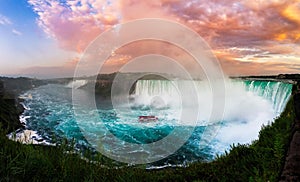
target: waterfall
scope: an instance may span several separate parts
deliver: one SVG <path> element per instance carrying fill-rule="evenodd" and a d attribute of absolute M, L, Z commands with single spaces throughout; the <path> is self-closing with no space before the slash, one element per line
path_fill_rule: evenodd
<path fill-rule="evenodd" d="M 195 100 L 195 93 L 201 91 L 201 92 L 198 96 L 198 103 L 206 103 L 206 107 L 201 107 L 202 112 L 203 111 L 210 107 L 213 98 L 210 92 L 210 88 L 208 84 L 199 81 L 177 80 L 173 81 L 165 80 L 140 80 L 136 83 L 135 92 L 135 103 L 138 105 L 147 105 L 151 106 L 155 108 L 179 108 L 183 106 L 190 106 L 194 107 L 196 103 Z M 194 93 L 192 89 L 197 89 Z"/>
<path fill-rule="evenodd" d="M 81 87 L 82 86 L 86 85 L 88 81 L 86 80 L 73 80 L 67 84 L 66 87 L 70 88 L 74 88 L 77 89 Z"/>
<path fill-rule="evenodd" d="M 178 82 L 173 82 L 166 80 L 140 80 L 136 83 L 135 94 L 135 104 L 138 106 L 148 106 L 150 105 L 156 108 L 164 108 L 169 107 L 176 104 L 174 103 L 179 100 L 179 94 L 177 90 Z"/>
<path fill-rule="evenodd" d="M 292 91 L 292 84 L 272 81 L 254 81 L 232 80 L 227 80 L 225 84 L 226 85 L 225 94 L 226 92 L 223 118 L 219 121 L 207 122 L 209 117 L 210 97 L 210 87 L 206 85 L 204 81 L 195 81 L 195 84 L 198 88 L 199 96 L 199 109 L 198 126 L 203 126 L 212 127 L 212 135 L 216 134 L 213 147 L 216 152 L 219 152 L 229 148 L 232 143 L 238 143 L 245 144 L 257 138 L 262 125 L 266 125 L 280 115 L 287 103 Z M 167 102 L 178 99 L 172 95 L 177 95 L 176 85 L 181 85 L 184 81 L 147 80 L 139 80 L 136 85 L 135 94 L 140 105 L 146 97 L 147 102 L 144 102 L 145 106 L 150 103 L 147 101 L 158 96 L 158 95 Z M 214 126 L 221 126 L 216 132 Z M 175 108 L 172 115 L 179 112 Z M 171 101 L 168 105 L 172 105 Z"/>
<path fill-rule="evenodd" d="M 136 95 L 147 95 L 151 96 L 156 95 L 165 95 L 172 94 L 177 91 L 174 90 L 174 85 L 172 85 L 172 82 L 168 80 L 139 80 L 136 84 L 136 86 L 135 91 Z M 173 82 L 173 84 L 176 84 L 178 82 Z"/>
<path fill-rule="evenodd" d="M 292 88 L 292 84 L 285 83 L 281 82 L 269 81 L 245 81 L 244 83 L 245 87 L 248 91 L 252 92 L 263 98 L 268 100 L 273 103 L 273 108 L 277 115 L 281 113 L 283 111 L 286 104 L 291 94 Z"/>
<path fill-rule="evenodd" d="M 274 117 L 278 116 L 283 110 L 291 94 L 292 84 L 285 83 L 281 82 L 269 81 L 250 81 L 234 80 L 226 81 L 226 103 L 227 113 L 225 113 L 225 117 L 227 114 L 227 118 L 232 118 L 232 112 L 244 112 L 240 109 L 249 110 L 253 110 L 253 113 L 258 108 L 263 109 L 267 108 L 266 104 L 270 104 L 273 110 Z M 163 99 L 164 103 L 170 106 L 175 103 L 181 103 L 175 100 L 180 99 L 179 94 L 178 85 L 181 85 L 185 82 L 190 82 L 188 81 L 178 80 L 174 81 L 162 80 L 140 80 L 136 83 L 135 92 L 135 96 L 140 97 L 137 99 L 137 103 L 146 105 L 149 104 L 153 104 L 153 98 L 158 96 Z M 201 110 L 205 110 L 212 100 L 208 100 L 211 96 L 210 89 L 209 85 L 202 81 L 195 81 L 196 86 L 200 96 L 199 101 Z M 256 108 L 250 108 L 255 106 Z"/>

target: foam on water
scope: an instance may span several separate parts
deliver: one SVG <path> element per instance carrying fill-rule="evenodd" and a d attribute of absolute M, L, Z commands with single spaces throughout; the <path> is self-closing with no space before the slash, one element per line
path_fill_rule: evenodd
<path fill-rule="evenodd" d="M 14 132 L 13 132 L 7 135 L 8 138 L 15 141 L 25 144 L 33 144 L 50 145 L 54 145 L 54 144 L 47 142 L 39 135 L 38 136 L 37 131 L 30 130 L 26 129 L 21 129 Z"/>

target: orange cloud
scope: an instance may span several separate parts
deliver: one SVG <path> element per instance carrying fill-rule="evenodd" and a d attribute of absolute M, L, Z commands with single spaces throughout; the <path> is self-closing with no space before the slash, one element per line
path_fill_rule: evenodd
<path fill-rule="evenodd" d="M 185 24 L 194 30 L 206 40 L 213 49 L 222 63 L 224 70 L 231 74 L 243 74 L 252 72 L 253 74 L 266 73 L 280 72 L 287 71 L 292 72 L 296 71 L 287 65 L 294 65 L 278 59 L 278 54 L 286 55 L 283 57 L 288 57 L 299 56 L 300 28 L 300 0 L 245 0 L 241 1 L 229 0 L 195 1 L 189 0 L 185 1 L 175 0 L 156 0 L 150 1 L 128 0 L 113 1 L 97 0 L 83 0 L 60 2 L 56 1 L 36 0 L 28 0 L 39 17 L 38 23 L 48 35 L 56 39 L 60 46 L 64 49 L 82 53 L 89 43 L 97 37 L 100 33 L 117 24 L 140 18 L 165 18 Z M 175 49 L 168 49 L 168 46 L 162 44 L 146 43 L 145 42 L 127 46 L 128 47 L 116 51 L 116 55 L 110 58 L 107 64 L 115 68 L 127 62 L 134 57 L 149 52 L 156 52 L 160 53 L 170 51 L 170 55 L 178 59 L 184 60 L 185 54 L 180 51 L 176 53 Z M 271 60 L 275 58 L 278 62 L 261 63 L 262 61 Z M 271 64 L 275 67 L 270 68 Z"/>
<path fill-rule="evenodd" d="M 298 24 L 300 24 L 300 20 L 299 16 L 300 10 L 299 4 L 300 6 L 300 1 L 297 0 L 290 4 L 282 11 L 282 15 L 289 19 L 290 20 Z"/>

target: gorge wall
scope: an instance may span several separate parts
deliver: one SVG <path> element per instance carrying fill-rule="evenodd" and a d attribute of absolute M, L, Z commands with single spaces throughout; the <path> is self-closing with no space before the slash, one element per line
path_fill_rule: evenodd
<path fill-rule="evenodd" d="M 289 147 L 287 151 L 287 153 L 284 167 L 282 173 L 280 181 L 300 181 L 300 82 L 298 81 L 293 87 L 293 95 L 295 114 L 295 119 L 293 127 L 291 132 L 291 139 Z"/>

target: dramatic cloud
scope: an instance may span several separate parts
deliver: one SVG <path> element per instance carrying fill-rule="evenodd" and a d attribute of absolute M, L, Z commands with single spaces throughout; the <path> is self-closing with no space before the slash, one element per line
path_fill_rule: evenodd
<path fill-rule="evenodd" d="M 225 70 L 230 74 L 251 74 L 251 69 L 253 74 L 265 74 L 285 71 L 290 72 L 296 71 L 290 65 L 299 68 L 300 48 L 300 0 L 255 0 L 257 1 L 247 0 L 238 1 L 230 0 L 213 0 L 209 1 L 185 0 L 158 0 L 150 1 L 128 0 L 113 1 L 109 0 L 90 0 L 62 1 L 28 0 L 34 10 L 39 16 L 37 20 L 38 23 L 48 35 L 56 39 L 62 48 L 80 53 L 86 48 L 89 43 L 97 37 L 100 33 L 117 24 L 140 18 L 164 18 L 176 21 L 190 27 L 205 39 L 213 49 L 220 60 Z M 117 52 L 118 55 L 109 59 L 110 66 L 122 64 L 136 56 L 136 48 L 131 47 Z M 155 45 L 157 50 L 162 50 L 165 48 L 160 45 Z M 140 44 L 140 48 L 148 46 Z M 273 65 L 272 69 L 268 68 Z"/>
<path fill-rule="evenodd" d="M 118 3 L 110 3 L 110 1 L 97 1 L 93 0 L 71 1 L 55 1 L 28 0 L 29 4 L 31 4 L 34 10 L 39 16 L 37 22 L 44 30 L 48 35 L 54 37 L 60 44 L 62 48 L 69 50 L 75 50 L 80 52 L 97 36 L 103 31 L 108 28 L 118 23 L 119 23 L 119 12 Z"/>

